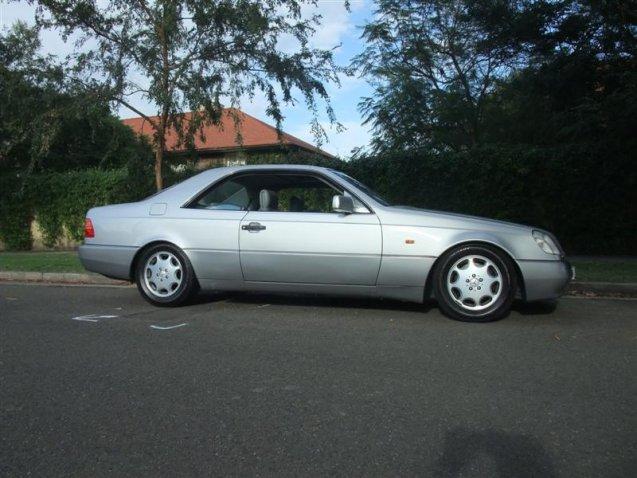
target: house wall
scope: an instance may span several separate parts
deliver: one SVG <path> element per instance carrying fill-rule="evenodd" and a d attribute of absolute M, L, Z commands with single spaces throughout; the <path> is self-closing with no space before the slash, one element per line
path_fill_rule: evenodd
<path fill-rule="evenodd" d="M 203 170 L 215 167 L 231 166 L 240 165 L 245 165 L 247 160 L 247 155 L 243 152 L 230 152 L 222 155 L 208 156 L 203 156 L 198 159 L 195 165 L 196 169 Z"/>

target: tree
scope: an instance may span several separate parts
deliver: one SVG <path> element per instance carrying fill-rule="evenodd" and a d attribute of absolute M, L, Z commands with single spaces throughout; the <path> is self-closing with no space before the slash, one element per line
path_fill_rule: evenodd
<path fill-rule="evenodd" d="M 609 152 L 606 157 L 599 157 L 600 164 L 606 159 L 613 161 L 619 149 L 631 155 L 635 147 L 634 120 L 637 110 L 637 64 L 634 57 L 637 52 L 637 39 L 634 33 L 634 26 L 637 22 L 637 11 L 630 1 L 601 2 L 594 0 L 568 0 L 560 3 L 560 7 L 542 29 L 543 33 L 532 42 L 530 60 L 522 67 L 506 78 L 498 82 L 485 115 L 483 128 L 485 141 L 510 144 L 521 143 L 541 145 L 584 144 L 604 144 Z"/>
<path fill-rule="evenodd" d="M 279 128 L 282 120 L 281 104 L 293 104 L 295 92 L 300 92 L 313 115 L 312 126 L 318 141 L 325 135 L 317 119 L 319 101 L 323 101 L 330 120 L 335 121 L 325 86 L 328 82 L 338 82 L 338 68 L 334 63 L 331 51 L 312 48 L 308 42 L 321 16 L 304 17 L 300 9 L 304 3 L 316 4 L 316 1 L 282 0 L 201 1 L 197 0 L 111 0 L 100 2 L 92 0 L 31 0 L 39 5 L 38 18 L 41 25 L 60 28 L 65 36 L 76 34 L 79 38 L 74 58 L 76 82 L 100 89 L 105 98 L 127 108 L 146 119 L 154 131 L 155 179 L 157 188 L 162 189 L 162 171 L 168 130 L 175 129 L 182 144 L 190 145 L 205 123 L 219 124 L 222 112 L 222 101 L 236 107 L 243 96 L 253 97 L 260 90 L 268 100 L 267 112 Z M 157 107 L 157 120 L 145 115 L 131 101 L 132 95 L 141 95 Z M 236 114 L 235 125 L 240 142 L 239 118 Z M 181 114 L 188 110 L 194 113 L 188 116 Z"/>
<path fill-rule="evenodd" d="M 552 141 L 584 141 L 602 134 L 616 134 L 608 125 L 621 123 L 624 132 L 632 116 L 618 106 L 623 102 L 631 113 L 635 99 L 635 0 L 600 1 L 588 0 L 379 0 L 374 19 L 362 31 L 368 45 L 353 63 L 374 87 L 374 95 L 363 99 L 359 107 L 373 128 L 372 148 L 377 152 L 398 149 L 463 150 L 485 142 L 548 144 Z"/>
<path fill-rule="evenodd" d="M 93 92 L 85 90 L 78 91 L 66 83 L 64 70 L 52 56 L 40 54 L 40 41 L 38 28 L 30 27 L 18 21 L 4 34 L 0 35 L 0 171 L 26 183 L 32 173 L 91 168 L 111 168 L 148 162 L 149 147 L 111 114 L 108 103 L 99 100 Z"/>
<path fill-rule="evenodd" d="M 354 61 L 354 66 L 371 81 L 376 93 L 362 100 L 360 108 L 374 132 L 373 146 L 376 150 L 401 148 L 428 147 L 441 150 L 471 147 L 482 141 L 481 126 L 486 105 L 498 79 L 505 77 L 520 64 L 528 53 L 529 40 L 540 35 L 540 29 L 557 7 L 550 2 L 470 0 L 380 0 L 373 20 L 364 27 L 363 34 L 368 46 Z"/>

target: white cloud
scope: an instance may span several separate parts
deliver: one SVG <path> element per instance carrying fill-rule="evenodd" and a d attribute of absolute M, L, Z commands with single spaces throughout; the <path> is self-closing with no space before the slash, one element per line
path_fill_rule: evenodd
<path fill-rule="evenodd" d="M 324 49 L 330 49 L 336 47 L 342 41 L 342 37 L 354 26 L 350 22 L 350 15 L 342 1 L 321 1 L 316 8 L 309 6 L 303 8 L 304 14 L 309 15 L 317 13 L 322 17 L 320 25 L 312 38 L 311 43 L 314 47 Z"/>
<path fill-rule="evenodd" d="M 342 0 L 319 0 L 316 6 L 309 4 L 304 4 L 301 9 L 302 16 L 307 19 L 314 15 L 321 15 L 320 24 L 315 27 L 315 31 L 310 40 L 310 46 L 321 49 L 332 49 L 339 46 L 343 41 L 346 36 L 353 35 L 356 27 L 351 20 L 351 13 L 364 7 L 364 0 L 355 0 L 350 2 L 350 8 L 351 12 L 345 8 L 345 2 Z M 281 50 L 289 52 L 295 50 L 298 45 L 296 39 L 288 35 L 284 35 L 279 38 L 278 46 Z"/>

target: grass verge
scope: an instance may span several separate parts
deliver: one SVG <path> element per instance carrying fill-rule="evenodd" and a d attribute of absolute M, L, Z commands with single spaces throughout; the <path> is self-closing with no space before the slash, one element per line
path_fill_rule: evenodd
<path fill-rule="evenodd" d="M 57 272 L 84 273 L 86 271 L 81 264 L 76 251 L 66 251 L 62 252 L 0 252 L 0 270 L 5 271 L 14 271 Z"/>
<path fill-rule="evenodd" d="M 572 263 L 576 270 L 576 280 L 583 282 L 605 282 L 628 283 L 637 283 L 637 261 L 615 262 L 574 261 Z"/>

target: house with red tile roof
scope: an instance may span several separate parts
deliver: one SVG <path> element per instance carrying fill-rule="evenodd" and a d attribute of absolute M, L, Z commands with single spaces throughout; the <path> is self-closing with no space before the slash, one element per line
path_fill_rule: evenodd
<path fill-rule="evenodd" d="M 294 152 L 301 152 L 313 154 L 326 158 L 335 158 L 332 155 L 288 133 L 280 132 L 274 127 L 254 117 L 239 110 L 227 108 L 222 112 L 220 124 L 216 125 L 210 124 L 204 126 L 201 134 L 196 134 L 194 140 L 194 152 L 197 158 L 196 167 L 202 169 L 215 166 L 245 164 L 248 156 L 252 154 L 261 154 L 288 155 Z M 177 132 L 171 128 L 166 135 L 166 149 L 169 154 L 185 156 L 190 155 L 193 151 L 180 142 Z M 142 117 L 122 119 L 122 123 L 132 128 L 137 134 L 146 136 L 150 139 L 153 134 L 153 129 L 148 120 Z M 184 113 L 184 120 L 188 120 L 192 113 Z M 237 128 L 241 137 L 241 142 L 238 141 Z M 151 117 L 153 121 L 159 117 Z"/>

